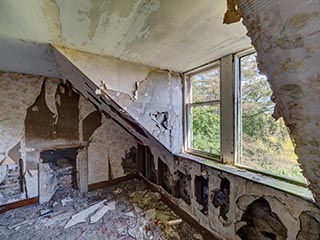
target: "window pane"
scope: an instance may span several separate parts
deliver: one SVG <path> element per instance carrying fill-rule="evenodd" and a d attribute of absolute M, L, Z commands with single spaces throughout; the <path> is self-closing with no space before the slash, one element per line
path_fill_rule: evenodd
<path fill-rule="evenodd" d="M 256 61 L 256 53 L 240 58 L 241 79 L 242 109 L 242 149 L 241 164 L 249 166 L 255 169 L 268 171 L 277 175 L 293 178 L 300 181 L 305 182 L 304 178 L 297 162 L 297 157 L 294 152 L 294 148 L 286 127 L 282 118 L 277 121 L 274 120 L 272 116 L 274 104 L 270 99 L 272 92 L 266 78 L 266 76 L 259 74 Z"/>
<path fill-rule="evenodd" d="M 192 99 L 192 103 L 201 102 L 205 102 L 215 100 L 219 100 L 220 98 L 220 70 L 219 65 L 215 67 L 197 74 L 191 76 Z"/>
<path fill-rule="evenodd" d="M 218 103 L 217 105 L 213 106 L 212 105 L 194 106 L 191 107 L 190 115 L 190 147 L 193 149 L 199 150 L 216 155 L 220 155 L 220 108 Z"/>

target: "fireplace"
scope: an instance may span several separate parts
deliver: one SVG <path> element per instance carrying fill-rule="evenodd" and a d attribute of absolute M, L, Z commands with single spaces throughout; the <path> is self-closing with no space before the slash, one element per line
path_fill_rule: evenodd
<path fill-rule="evenodd" d="M 50 201 L 50 200 L 57 191 L 64 191 L 68 192 L 68 189 L 78 189 L 82 191 L 86 191 L 87 187 L 87 168 L 86 147 L 67 147 L 65 148 L 61 147 L 58 149 L 47 149 L 40 151 L 39 176 L 39 202 L 41 203 Z"/>

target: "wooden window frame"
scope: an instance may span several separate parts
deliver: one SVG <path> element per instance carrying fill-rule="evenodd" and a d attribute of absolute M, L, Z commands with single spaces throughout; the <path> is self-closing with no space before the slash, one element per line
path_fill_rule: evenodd
<path fill-rule="evenodd" d="M 185 138 L 184 140 L 185 144 L 184 148 L 185 152 L 202 157 L 208 158 L 217 161 L 221 161 L 221 156 L 216 154 L 210 153 L 202 150 L 196 149 L 191 147 L 191 129 L 192 129 L 190 116 L 192 107 L 201 106 L 215 106 L 219 105 L 220 117 L 220 123 L 221 121 L 221 77 L 220 60 L 215 61 L 195 69 L 184 73 L 184 100 L 185 104 L 184 111 L 184 129 L 185 135 L 184 133 Z M 219 92 L 220 92 L 220 96 L 219 100 L 212 100 L 210 101 L 193 103 L 192 100 L 191 77 L 198 74 L 215 68 L 215 67 L 219 67 L 219 83 L 220 87 Z M 221 151 L 221 131 L 220 133 L 220 153 Z M 221 129 L 221 123 L 220 125 L 220 131 Z"/>

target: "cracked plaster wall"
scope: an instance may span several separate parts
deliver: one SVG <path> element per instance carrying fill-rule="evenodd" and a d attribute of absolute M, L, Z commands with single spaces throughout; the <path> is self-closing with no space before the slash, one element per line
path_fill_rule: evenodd
<path fill-rule="evenodd" d="M 95 183 L 126 175 L 121 165 L 122 159 L 132 146 L 136 146 L 135 139 L 110 119 L 103 116 L 101 124 L 92 118 L 99 115 L 93 104 L 65 85 L 60 85 L 62 80 L 24 74 L 1 72 L 0 77 L 1 88 L 0 93 L 2 99 L 0 103 L 0 197 L 0 205 L 38 196 L 38 166 L 41 148 L 53 148 L 57 146 L 67 146 L 71 144 L 80 144 L 80 141 L 88 141 L 88 161 L 89 183 Z M 19 158 L 23 160 L 27 191 L 21 192 L 19 181 Z M 47 134 L 40 134 L 39 129 Z M 94 130 L 92 125 L 96 126 Z"/>
<path fill-rule="evenodd" d="M 121 164 L 122 160 L 126 153 L 131 147 L 136 145 L 136 139 L 113 121 L 110 117 L 105 116 L 105 114 L 101 114 L 100 118 L 101 123 L 92 133 L 88 140 L 84 139 L 84 123 L 89 115 L 97 111 L 96 107 L 82 96 L 80 96 L 79 105 L 80 129 L 80 138 L 89 142 L 88 151 L 89 166 L 88 169 L 88 183 L 91 184 L 106 181 L 127 175 L 126 174 Z M 93 124 L 93 122 L 89 122 L 88 125 Z"/>
<path fill-rule="evenodd" d="M 270 229 L 270 226 L 277 225 L 277 221 L 273 220 L 278 218 L 286 231 L 287 239 L 301 239 L 302 236 L 309 236 L 313 240 L 317 239 L 317 228 L 320 218 L 320 210 L 315 203 L 304 199 L 256 182 L 224 171 L 220 171 L 184 157 L 176 156 L 151 148 L 151 152 L 155 154 L 154 158 L 155 166 L 158 166 L 158 161 L 162 161 L 168 166 L 170 173 L 173 177 L 172 182 L 177 185 L 172 186 L 172 189 L 178 188 L 178 192 L 190 189 L 179 189 L 179 176 L 182 173 L 191 177 L 191 193 L 190 191 L 191 204 L 189 204 L 183 200 L 182 196 L 170 194 L 163 188 L 157 185 L 159 189 L 175 202 L 184 210 L 189 213 L 202 225 L 223 239 L 250 239 L 248 235 L 242 238 L 236 232 L 247 223 L 241 218 L 247 210 L 250 204 L 262 197 L 266 200 L 269 205 L 272 212 L 271 216 L 278 216 L 274 218 L 270 217 L 268 220 L 259 222 L 256 220 L 252 223 L 257 225 L 261 231 L 266 233 L 271 238 L 260 238 L 263 239 L 274 239 L 270 236 L 277 230 Z M 207 215 L 202 211 L 203 207 L 196 199 L 195 188 L 195 180 L 196 176 L 202 176 L 208 179 L 209 202 Z M 228 198 L 225 203 L 227 204 L 226 218 L 221 216 L 221 205 L 218 206 L 213 203 L 212 197 L 217 191 L 221 189 L 221 182 L 226 178 L 229 182 L 229 187 Z M 262 213 L 260 208 L 256 208 L 255 213 L 258 217 Z M 306 217 L 306 212 L 313 217 Z M 278 240 L 282 235 L 276 235 Z M 160 178 L 157 183 L 160 184 Z M 268 177 L 261 177 L 267 179 Z M 283 232 L 278 234 L 284 234 Z"/>
<path fill-rule="evenodd" d="M 189 213 L 202 225 L 223 239 L 240 239 L 236 232 L 247 223 L 242 216 L 247 212 L 252 213 L 250 205 L 262 197 L 268 202 L 264 205 L 270 206 L 265 212 L 278 217 L 271 218 L 271 223 L 259 227 L 258 231 L 266 232 L 268 239 L 272 239 L 274 233 L 269 228 L 275 224 L 272 219 L 279 220 L 284 226 L 281 231 L 281 236 L 287 235 L 289 239 L 296 239 L 298 235 L 303 236 L 314 236 L 317 232 L 313 230 L 317 224 L 320 210 L 312 200 L 299 197 L 257 182 L 269 183 L 272 179 L 255 174 L 241 173 L 240 169 L 237 176 L 228 170 L 217 170 L 223 167 L 210 167 L 211 162 L 202 159 L 192 160 L 185 157 L 175 156 L 166 148 L 154 141 L 154 135 L 150 136 L 150 132 L 145 131 L 145 126 L 141 124 L 142 128 L 138 132 L 136 123 L 137 119 L 132 120 L 131 114 L 127 114 L 131 108 L 135 108 L 136 101 L 130 99 L 127 94 L 117 94 L 117 90 L 113 94 L 108 91 L 109 96 L 99 95 L 94 92 L 99 87 L 95 84 L 60 53 L 56 52 L 56 57 L 60 71 L 64 78 L 70 79 L 78 89 L 100 108 L 124 126 L 142 142 L 149 147 L 152 154 L 150 166 L 154 166 L 156 174 L 146 174 L 147 178 L 158 185 L 163 185 L 171 194 L 165 191 L 162 187 L 158 186 L 159 190 L 164 192 L 184 210 Z M 197 201 L 195 191 L 195 182 L 196 176 L 202 176 L 208 179 L 208 213 L 204 214 L 202 205 Z M 162 85 L 154 80 L 147 80 L 140 85 L 141 88 L 145 83 L 149 90 L 148 82 L 154 88 Z M 181 180 L 187 184 L 179 184 L 180 176 L 188 176 L 188 181 Z M 306 211 L 310 213 L 316 220 L 301 215 Z M 150 74 L 164 74 L 169 74 L 164 71 L 151 71 Z M 159 171 L 166 175 L 166 181 L 161 181 Z M 228 187 L 223 187 L 222 182 L 228 180 Z M 150 99 L 146 98 L 142 104 L 147 104 Z M 124 101 L 128 104 L 125 112 L 124 108 Z M 190 204 L 181 198 L 190 199 Z M 310 229 L 306 228 L 308 224 L 314 226 Z M 254 207 L 255 211 L 260 211 L 259 208 Z M 166 88 L 161 88 L 156 91 L 162 91 Z M 141 108 L 142 114 L 146 112 Z M 166 169 L 163 173 L 164 165 Z M 214 201 L 210 196 L 214 196 Z"/>
<path fill-rule="evenodd" d="M 247 27 L 248 33 L 257 52 L 261 72 L 267 75 L 274 94 L 274 98 L 276 103 L 275 116 L 277 118 L 283 116 L 286 124 L 289 128 L 295 144 L 295 151 L 299 158 L 298 160 L 303 170 L 303 173 L 310 183 L 309 187 L 318 203 L 320 202 L 320 143 L 319 139 L 320 133 L 320 73 L 318 65 L 320 58 L 320 54 L 319 39 L 320 35 L 319 28 L 320 6 L 319 1 L 294 1 L 290 0 L 274 1 L 263 1 L 239 0 L 239 6 L 243 15 L 243 24 Z"/>
<path fill-rule="evenodd" d="M 120 177 L 126 175 L 123 168 L 121 164 L 121 160 L 125 155 L 128 150 L 134 145 L 136 145 L 136 140 L 124 130 L 117 125 L 112 119 L 102 116 L 102 125 L 94 132 L 89 141 L 88 153 L 89 163 L 90 161 L 88 174 L 89 180 L 89 184 L 94 183 L 105 181 Z"/>
<path fill-rule="evenodd" d="M 113 91 L 109 91 L 111 97 L 115 101 L 156 138 L 162 144 L 173 153 L 177 153 L 181 152 L 182 142 L 182 125 L 180 124 L 183 120 L 182 115 L 182 88 L 181 77 L 177 74 L 159 70 L 154 70 L 149 72 L 144 81 L 140 82 L 136 92 L 137 96 L 137 100 L 133 100 L 128 94 Z M 157 114 L 165 114 L 165 117 L 156 117 Z"/>
<path fill-rule="evenodd" d="M 102 85 L 114 102 L 127 112 L 157 140 L 168 149 L 172 152 L 177 153 L 181 152 L 182 146 L 182 108 L 182 79 L 178 73 L 161 70 L 138 64 L 128 62 L 114 58 L 82 52 L 54 46 L 54 51 L 60 72 L 64 78 L 77 80 L 81 79 L 79 75 L 79 69 L 83 74 L 83 81 L 81 88 L 77 87 L 85 96 L 89 91 L 93 92 Z M 167 129 L 153 116 L 157 113 L 166 113 L 168 117 L 166 123 Z M 70 66 L 68 67 L 59 59 L 62 57 L 69 61 Z M 93 94 L 97 99 L 101 96 Z"/>
<path fill-rule="evenodd" d="M 0 91 L 1 95 L 0 110 L 0 147 L 1 151 L 0 162 L 0 167 L 2 170 L 2 175 L 7 177 L 10 172 L 10 169 L 19 168 L 19 157 L 25 160 L 26 156 L 26 152 L 24 146 L 24 122 L 27 114 L 27 110 L 34 102 L 37 97 L 40 93 L 42 84 L 44 80 L 44 77 L 34 76 L 22 74 L 14 73 L 1 72 L 0 77 L 1 87 Z M 32 174 L 26 173 L 26 183 L 29 187 L 29 196 L 31 197 L 37 195 L 37 186 L 30 186 L 31 182 L 37 181 L 37 177 L 33 177 Z M 0 199 L 0 205 L 9 202 L 17 201 L 26 198 L 25 194 L 21 193 L 14 196 Z M 15 152 L 20 156 L 17 158 L 12 159 L 9 154 L 10 150 L 18 143 L 20 143 L 21 148 L 15 148 Z M 12 180 L 16 182 L 15 188 L 17 186 L 18 180 Z"/>

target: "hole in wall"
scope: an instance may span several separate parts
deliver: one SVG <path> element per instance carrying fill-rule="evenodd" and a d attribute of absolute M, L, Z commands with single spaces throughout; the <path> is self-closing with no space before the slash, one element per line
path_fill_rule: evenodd
<path fill-rule="evenodd" d="M 151 118 L 156 124 L 157 127 L 162 130 L 165 129 L 163 130 L 168 130 L 168 119 L 169 115 L 168 112 L 161 112 L 157 111 L 155 112 L 150 114 Z"/>
<path fill-rule="evenodd" d="M 273 212 L 268 201 L 264 197 L 260 197 L 260 198 L 254 201 L 250 204 L 248 206 L 241 218 L 241 222 L 242 221 L 246 222 L 246 225 L 242 226 L 236 233 L 242 240 L 259 239 L 282 240 L 287 239 L 287 229 L 284 225 L 280 220 L 277 214 Z"/>
<path fill-rule="evenodd" d="M 16 199 L 21 200 L 19 199 L 27 198 L 27 194 L 23 193 L 25 189 L 21 189 L 21 184 L 19 180 L 21 176 L 20 171 L 21 169 L 19 165 L 13 164 L 7 164 L 9 165 L 0 166 L 0 203 L 5 203 L 12 200 L 12 199 Z"/>
<path fill-rule="evenodd" d="M 126 149 L 125 153 L 125 157 L 123 158 L 122 159 L 121 165 L 123 169 L 125 174 L 135 174 L 137 170 L 137 148 L 134 146 L 132 146 L 129 150 L 128 152 Z"/>
<path fill-rule="evenodd" d="M 306 240 L 304 239 L 313 240 L 319 240 L 320 238 L 320 222 L 314 217 L 316 214 L 312 212 L 306 211 L 304 212 L 302 212 L 299 218 L 300 222 L 300 229 L 297 236 L 297 240 Z"/>
<path fill-rule="evenodd" d="M 230 181 L 226 178 L 222 178 L 220 183 L 220 187 L 216 189 L 211 192 L 211 201 L 214 207 L 220 209 L 219 215 L 219 219 L 223 222 L 224 225 L 230 225 L 230 222 L 228 218 L 227 213 L 229 212 L 230 204 L 229 193 L 230 195 Z"/>
<path fill-rule="evenodd" d="M 146 177 L 148 180 L 155 184 L 157 184 L 157 172 L 155 168 L 154 157 L 151 151 L 147 146 L 145 149 L 145 161 Z"/>
<path fill-rule="evenodd" d="M 138 143 L 137 146 L 137 171 L 142 174 L 142 176 L 146 177 L 146 160 L 145 155 L 146 147 L 143 145 Z"/>
<path fill-rule="evenodd" d="M 178 176 L 178 189 L 179 197 L 183 199 L 186 203 L 190 205 L 191 203 L 191 176 L 189 175 L 185 175 L 179 171 L 177 172 Z"/>
<path fill-rule="evenodd" d="M 159 185 L 163 187 L 168 193 L 172 194 L 172 188 L 173 178 L 171 173 L 167 165 L 159 158 L 158 159 L 158 165 L 159 181 Z"/>
<path fill-rule="evenodd" d="M 78 152 L 78 148 L 67 148 L 63 149 L 45 150 L 39 153 L 42 160 L 39 164 L 39 202 L 42 203 L 50 201 L 52 199 L 56 201 L 60 200 L 71 193 L 74 189 L 78 189 L 77 174 L 76 161 Z"/>
<path fill-rule="evenodd" d="M 202 176 L 195 176 L 195 193 L 196 201 L 203 207 L 200 210 L 203 214 L 207 216 L 208 214 L 208 179 Z"/>
<path fill-rule="evenodd" d="M 43 164 L 48 164 L 50 168 L 54 171 L 55 176 L 57 180 L 57 188 L 67 188 L 71 187 L 76 189 L 78 188 L 76 172 L 76 161 L 78 152 L 76 148 L 68 148 L 64 149 L 52 150 L 47 150 L 40 152 L 40 156 Z"/>

